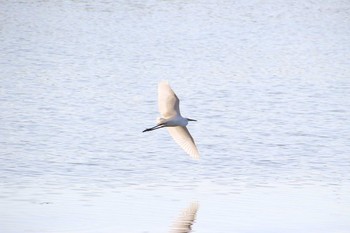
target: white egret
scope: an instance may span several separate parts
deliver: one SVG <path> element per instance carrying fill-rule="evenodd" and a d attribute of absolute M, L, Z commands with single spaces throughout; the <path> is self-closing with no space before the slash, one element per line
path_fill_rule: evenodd
<path fill-rule="evenodd" d="M 143 132 L 151 131 L 160 128 L 167 127 L 168 131 L 175 141 L 177 143 L 194 159 L 199 159 L 199 153 L 192 137 L 186 127 L 189 121 L 195 121 L 197 120 L 182 117 L 180 113 L 179 104 L 179 99 L 169 85 L 167 81 L 161 81 L 158 86 L 158 104 L 159 110 L 161 117 L 157 118 L 157 125 L 151 128 L 146 128 Z"/>

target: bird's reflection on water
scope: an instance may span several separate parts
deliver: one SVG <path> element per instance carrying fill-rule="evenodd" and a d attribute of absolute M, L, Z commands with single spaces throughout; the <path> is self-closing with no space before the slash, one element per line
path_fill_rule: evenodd
<path fill-rule="evenodd" d="M 187 233 L 192 232 L 192 226 L 195 221 L 197 212 L 199 207 L 199 204 L 196 202 L 192 202 L 180 215 L 176 220 L 172 226 L 170 232 L 171 233 Z"/>

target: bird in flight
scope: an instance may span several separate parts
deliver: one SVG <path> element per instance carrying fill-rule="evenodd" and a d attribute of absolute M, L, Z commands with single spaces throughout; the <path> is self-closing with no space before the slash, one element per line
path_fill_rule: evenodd
<path fill-rule="evenodd" d="M 174 140 L 178 144 L 194 159 L 199 159 L 199 153 L 194 141 L 187 128 L 186 127 L 189 121 L 195 121 L 197 120 L 182 117 L 180 113 L 179 104 L 179 99 L 169 85 L 167 81 L 161 81 L 158 85 L 158 106 L 161 117 L 157 117 L 157 125 L 151 128 L 148 128 L 143 131 L 144 132 L 152 131 L 161 128 L 166 127 Z"/>

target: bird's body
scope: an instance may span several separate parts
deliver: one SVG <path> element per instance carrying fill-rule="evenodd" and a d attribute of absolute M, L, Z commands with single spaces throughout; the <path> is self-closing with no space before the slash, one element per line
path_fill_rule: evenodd
<path fill-rule="evenodd" d="M 187 119 L 182 117 L 178 115 L 168 119 L 162 118 L 157 118 L 157 124 L 163 124 L 167 125 L 164 127 L 184 126 L 183 127 L 187 126 L 188 122 L 188 120 Z"/>
<path fill-rule="evenodd" d="M 199 153 L 192 137 L 188 131 L 186 127 L 189 121 L 197 121 L 192 119 L 182 117 L 180 112 L 179 105 L 179 99 L 170 87 L 167 81 L 161 81 L 158 86 L 158 104 L 159 110 L 161 117 L 157 118 L 157 125 L 151 128 L 146 129 L 142 132 L 150 131 L 161 128 L 166 127 L 173 138 L 189 155 L 195 159 L 199 159 Z"/>

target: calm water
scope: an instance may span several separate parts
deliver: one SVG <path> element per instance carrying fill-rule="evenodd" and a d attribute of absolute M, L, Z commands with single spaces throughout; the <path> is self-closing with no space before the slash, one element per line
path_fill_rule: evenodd
<path fill-rule="evenodd" d="M 175 228 L 182 223 L 191 223 L 194 233 L 232 232 L 247 233 L 276 232 L 295 233 L 350 233 L 350 3 L 346 1 L 215 1 L 151 1 L 105 1 L 98 3 L 91 1 L 0 1 L 0 232 L 9 233 L 35 232 L 128 233 L 187 232 Z M 199 120 L 188 126 L 201 152 L 201 160 L 195 162 L 173 142 L 165 129 L 146 134 L 140 131 L 153 125 L 157 116 L 157 82 L 163 79 L 168 80 L 181 100 L 182 115 Z"/>

